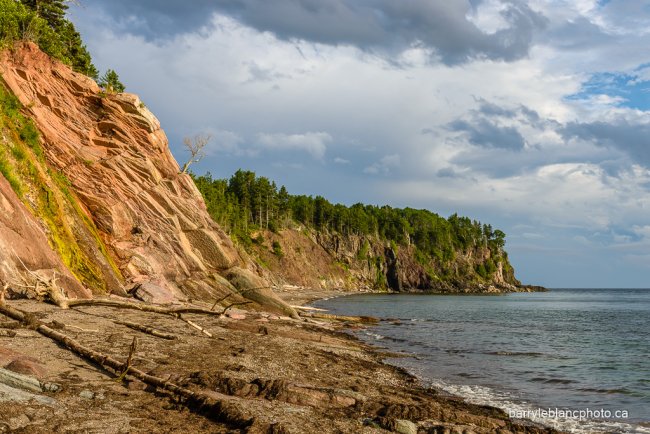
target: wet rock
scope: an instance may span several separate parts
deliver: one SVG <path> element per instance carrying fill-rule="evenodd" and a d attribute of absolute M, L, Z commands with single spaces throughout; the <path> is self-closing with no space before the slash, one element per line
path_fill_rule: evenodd
<path fill-rule="evenodd" d="M 5 369 L 21 374 L 33 376 L 39 378 L 45 377 L 47 374 L 46 368 L 36 361 L 32 359 L 28 358 L 19 358 L 8 363 L 5 367 Z"/>
<path fill-rule="evenodd" d="M 158 304 L 169 304 L 173 303 L 177 300 L 173 293 L 168 288 L 164 288 L 151 282 L 147 282 L 138 286 L 133 292 L 134 297 L 147 303 Z"/>
<path fill-rule="evenodd" d="M 238 267 L 233 267 L 227 271 L 226 276 L 237 289 L 242 296 L 257 303 L 266 309 L 282 315 L 287 315 L 293 318 L 299 318 L 295 310 L 277 296 L 268 286 L 266 281 L 249 270 Z"/>

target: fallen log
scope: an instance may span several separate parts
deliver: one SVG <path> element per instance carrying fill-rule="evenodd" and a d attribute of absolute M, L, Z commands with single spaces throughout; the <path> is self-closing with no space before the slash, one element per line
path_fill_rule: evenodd
<path fill-rule="evenodd" d="M 109 299 L 71 299 L 67 301 L 67 306 L 71 307 L 88 306 L 103 306 L 137 310 L 174 316 L 176 317 L 181 314 L 200 314 L 212 316 L 221 316 L 234 306 L 243 305 L 253 303 L 250 301 L 233 303 L 227 306 L 222 311 L 215 311 L 208 309 L 190 306 L 170 307 L 157 306 L 148 304 Z"/>

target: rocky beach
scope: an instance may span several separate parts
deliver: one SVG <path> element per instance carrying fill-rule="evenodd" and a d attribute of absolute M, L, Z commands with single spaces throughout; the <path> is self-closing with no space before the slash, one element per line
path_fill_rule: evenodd
<path fill-rule="evenodd" d="M 210 398 L 211 407 L 200 406 L 161 388 L 152 387 L 128 375 L 122 381 L 117 373 L 85 360 L 32 329 L 3 321 L 4 331 L 13 331 L 0 339 L 0 358 L 4 373 L 8 370 L 36 380 L 32 383 L 0 382 L 0 431 L 32 433 L 69 432 L 106 433 L 190 431 L 200 433 L 230 432 L 275 433 L 329 432 L 336 433 L 551 433 L 555 431 L 522 421 L 511 421 L 502 410 L 472 405 L 436 390 L 423 388 L 410 374 L 382 362 L 388 354 L 360 342 L 341 330 L 347 327 L 365 327 L 363 320 L 346 317 L 319 318 L 319 312 L 299 309 L 305 315 L 298 319 L 262 312 L 232 309 L 220 316 L 189 314 L 182 316 L 204 330 L 199 330 L 172 316 L 101 306 L 81 306 L 68 310 L 33 301 L 17 300 L 8 304 L 32 315 L 35 321 L 49 325 L 86 346 L 121 361 L 128 359 L 133 338 L 137 338 L 137 349 L 132 355 L 132 367 Z M 142 324 L 174 337 L 166 339 L 128 328 L 127 323 Z M 40 384 L 42 389 L 27 389 L 25 384 Z M 332 295 L 313 292 L 309 298 Z"/>

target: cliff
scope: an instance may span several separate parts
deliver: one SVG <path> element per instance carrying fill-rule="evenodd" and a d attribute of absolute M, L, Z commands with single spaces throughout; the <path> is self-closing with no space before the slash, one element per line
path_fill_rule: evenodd
<path fill-rule="evenodd" d="M 57 278 L 69 297 L 88 297 L 92 294 L 125 294 L 134 291 L 150 301 L 166 302 L 191 299 L 212 300 L 232 293 L 231 301 L 241 299 L 237 292 L 257 288 L 245 294 L 262 305 L 291 314 L 295 313 L 266 288 L 269 284 L 249 270 L 249 261 L 241 255 L 230 239 L 208 215 L 204 203 L 191 178 L 181 173 L 158 121 L 135 94 L 104 94 L 94 81 L 46 55 L 35 44 L 25 43 L 0 54 L 0 69 L 3 98 L 0 192 L 0 247 L 0 279 L 16 288 L 34 286 L 34 272 Z"/>
<path fill-rule="evenodd" d="M 435 261 L 420 254 L 413 245 L 400 246 L 374 236 L 344 235 L 330 232 L 303 228 L 299 229 L 287 229 L 276 232 L 262 231 L 253 234 L 252 256 L 256 258 L 267 278 L 279 285 L 286 284 L 312 288 L 358 290 L 383 290 L 399 292 L 490 293 L 530 291 L 530 287 L 521 285 L 514 275 L 514 271 L 505 255 L 496 258 L 496 270 L 485 278 L 475 271 L 494 254 L 489 248 L 481 246 L 458 252 L 450 262 L 441 266 Z"/>

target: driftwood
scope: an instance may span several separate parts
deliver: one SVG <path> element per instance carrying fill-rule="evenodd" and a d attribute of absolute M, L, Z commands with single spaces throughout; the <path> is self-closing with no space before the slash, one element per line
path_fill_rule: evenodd
<path fill-rule="evenodd" d="M 63 309 L 68 309 L 68 300 L 57 283 L 57 275 L 55 270 L 49 280 L 32 271 L 28 268 L 18 254 L 12 249 L 13 254 L 19 261 L 27 273 L 33 277 L 35 282 L 33 286 L 29 286 L 28 288 L 33 288 L 37 297 L 49 298 L 56 305 Z M 8 284 L 5 284 L 3 290 L 3 300 L 4 298 L 4 293 L 8 288 Z"/>
<path fill-rule="evenodd" d="M 342 321 L 348 322 L 365 323 L 375 323 L 379 322 L 379 318 L 368 316 L 347 316 L 330 314 L 320 313 L 302 312 L 298 314 L 302 317 Z"/>
<path fill-rule="evenodd" d="M 325 309 L 308 306 L 295 305 L 291 305 L 289 306 L 297 310 L 301 310 L 317 312 L 326 312 L 329 310 Z"/>
<path fill-rule="evenodd" d="M 30 317 L 27 313 L 7 305 L 4 301 L 0 301 L 0 313 L 33 328 L 41 334 L 53 340 L 86 360 L 105 368 L 109 368 L 118 374 L 123 372 L 153 387 L 167 392 L 180 399 L 190 408 L 203 414 L 212 419 L 240 428 L 244 428 L 253 424 L 253 418 L 246 415 L 242 409 L 230 398 L 226 397 L 220 398 L 216 393 L 208 394 L 193 391 L 161 378 L 146 373 L 134 367 L 85 346 L 74 339 Z"/>
<path fill-rule="evenodd" d="M 220 311 L 215 311 L 208 309 L 190 306 L 170 307 L 157 306 L 148 304 L 117 300 L 107 299 L 75 299 L 66 301 L 69 307 L 90 306 L 104 306 L 118 308 L 130 309 L 169 315 L 176 317 L 181 314 L 200 314 L 212 316 L 222 316 L 228 310 L 235 306 L 253 303 L 251 301 L 232 303 Z"/>
<path fill-rule="evenodd" d="M 12 330 L 7 330 L 4 329 L 0 330 L 0 337 L 14 337 L 16 336 L 16 332 Z"/>
<path fill-rule="evenodd" d="M 177 317 L 192 327 L 200 331 L 206 335 L 207 336 L 211 338 L 214 336 L 208 331 L 197 324 L 183 317 L 179 314 Z"/>
<path fill-rule="evenodd" d="M 78 299 L 76 300 L 68 300 L 68 306 L 72 308 L 82 306 L 102 306 L 138 310 L 172 316 L 183 321 L 192 327 L 198 330 L 210 338 L 214 337 L 210 332 L 192 321 L 182 316 L 182 314 L 198 314 L 221 317 L 231 308 L 235 306 L 244 305 L 253 303 L 250 301 L 231 303 L 220 311 L 215 311 L 202 308 L 189 306 L 177 307 L 166 307 L 126 301 L 106 299 Z M 144 330 L 146 329 L 152 331 L 154 330 L 145 326 L 134 325 L 134 329 L 156 336 L 157 335 Z M 166 337 L 162 336 L 157 336 L 169 339 L 173 339 L 170 337 Z"/>
<path fill-rule="evenodd" d="M 125 367 L 116 380 L 118 382 L 122 382 L 127 374 L 129 370 L 132 366 L 133 355 L 137 350 L 138 342 L 136 337 L 133 337 L 132 344 L 131 343 L 129 354 L 125 363 Z"/>
<path fill-rule="evenodd" d="M 176 335 L 171 334 L 160 331 L 151 327 L 131 322 L 125 321 L 114 321 L 115 324 L 123 325 L 127 327 L 155 337 L 157 337 L 170 340 L 174 340 L 178 338 Z"/>

